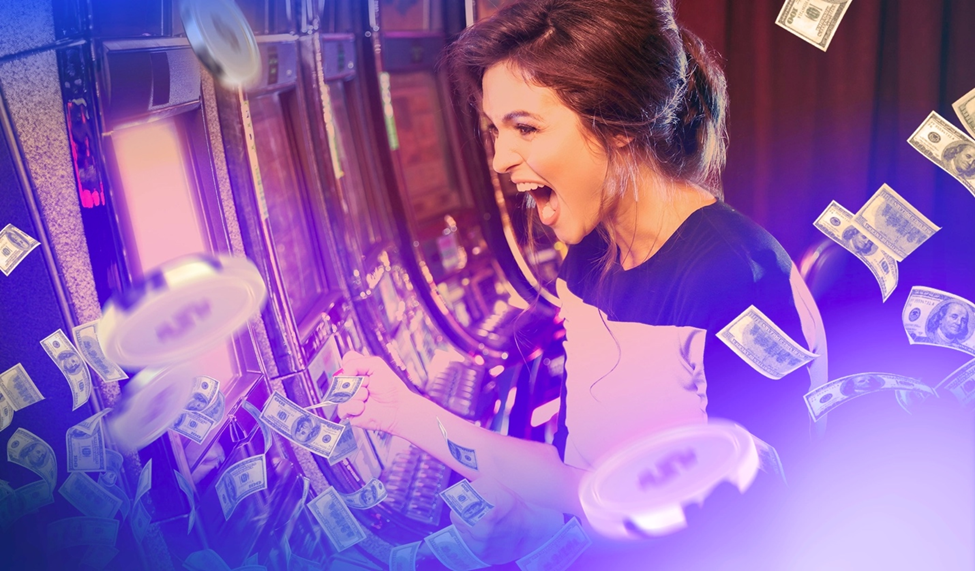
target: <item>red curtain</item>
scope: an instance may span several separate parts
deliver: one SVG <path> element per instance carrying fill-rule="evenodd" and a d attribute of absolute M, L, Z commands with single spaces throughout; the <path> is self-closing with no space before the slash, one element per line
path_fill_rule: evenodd
<path fill-rule="evenodd" d="M 808 246 L 822 237 L 811 223 L 833 199 L 854 212 L 885 182 L 943 229 L 902 265 L 902 288 L 906 296 L 905 273 L 917 277 L 910 282 L 942 287 L 975 298 L 975 197 L 905 142 L 932 109 L 959 126 L 950 104 L 975 87 L 975 3 L 970 0 L 853 0 L 826 53 L 774 24 L 784 0 L 678 0 L 678 20 L 701 37 L 723 57 L 730 90 L 729 157 L 724 179 L 727 201 L 772 232 L 796 260 Z"/>

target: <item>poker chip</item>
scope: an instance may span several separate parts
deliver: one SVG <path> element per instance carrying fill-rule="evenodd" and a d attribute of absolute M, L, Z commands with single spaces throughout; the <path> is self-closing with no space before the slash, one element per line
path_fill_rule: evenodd
<path fill-rule="evenodd" d="M 741 426 L 727 421 L 713 420 L 708 423 L 681 426 L 636 441 L 611 454 L 583 479 L 580 489 L 581 504 L 593 528 L 602 535 L 618 539 L 634 539 L 658 535 L 666 535 L 687 526 L 683 507 L 692 503 L 703 504 L 704 500 L 720 482 L 729 481 L 744 493 L 755 479 L 759 466 L 759 458 L 753 437 Z"/>
<path fill-rule="evenodd" d="M 255 37 L 244 15 L 233 0 L 181 0 L 180 5 L 180 14 L 186 34 L 192 48 L 203 64 L 217 80 L 227 87 L 247 86 L 259 79 L 261 72 L 261 57 Z"/>
<path fill-rule="evenodd" d="M 189 401 L 193 387 L 193 378 L 199 373 L 194 370 L 194 364 L 184 364 L 158 369 L 144 369 L 125 385 L 120 403 L 107 418 L 107 428 L 121 449 L 131 452 L 141 449 L 163 434 L 174 422 Z"/>
<path fill-rule="evenodd" d="M 256 266 L 245 258 L 234 258 L 227 256 L 189 255 L 166 263 L 146 275 L 145 279 L 124 292 L 114 296 L 106 303 L 98 328 L 103 351 L 110 360 L 127 368 L 159 367 L 191 359 L 204 353 L 225 341 L 261 309 L 267 296 L 266 286 Z"/>

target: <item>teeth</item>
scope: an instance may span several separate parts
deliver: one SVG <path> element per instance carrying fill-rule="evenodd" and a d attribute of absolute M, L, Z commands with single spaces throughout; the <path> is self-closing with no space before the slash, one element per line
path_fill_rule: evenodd
<path fill-rule="evenodd" d="M 542 185 L 534 183 L 519 183 L 516 185 L 518 192 L 526 192 L 540 188 Z"/>

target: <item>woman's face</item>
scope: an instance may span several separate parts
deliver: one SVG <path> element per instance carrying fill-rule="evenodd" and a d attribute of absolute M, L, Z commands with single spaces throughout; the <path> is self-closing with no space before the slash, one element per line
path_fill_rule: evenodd
<path fill-rule="evenodd" d="M 576 244 L 594 228 L 598 222 L 603 183 L 606 177 L 608 161 L 605 149 L 585 131 L 577 114 L 561 103 L 552 89 L 527 84 L 519 71 L 502 62 L 491 67 L 485 72 L 482 82 L 483 96 L 482 109 L 490 124 L 495 140 L 493 167 L 498 173 L 509 175 L 520 192 L 531 192 L 535 200 L 541 221 L 552 228 L 559 239 L 568 244 Z"/>

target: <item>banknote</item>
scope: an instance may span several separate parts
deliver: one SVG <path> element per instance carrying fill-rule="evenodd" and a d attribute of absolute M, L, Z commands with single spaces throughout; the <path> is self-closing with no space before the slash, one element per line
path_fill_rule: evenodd
<path fill-rule="evenodd" d="M 7 224 L 0 232 L 0 270 L 8 277 L 13 271 L 30 252 L 39 245 L 39 242 L 28 235 L 16 227 L 12 224 Z"/>
<path fill-rule="evenodd" d="M 853 214 L 837 202 L 833 201 L 814 223 L 814 226 L 835 242 L 853 254 L 867 266 L 878 281 L 882 293 L 883 301 L 887 300 L 898 284 L 899 276 L 899 270 L 897 262 L 885 252 L 879 248 L 865 235 L 852 224 Z"/>
<path fill-rule="evenodd" d="M 97 545 L 90 545 L 82 555 L 79 560 L 81 568 L 104 569 L 112 561 L 119 551 L 113 547 Z"/>
<path fill-rule="evenodd" d="M 220 504 L 226 519 L 228 519 L 242 499 L 267 487 L 267 482 L 265 462 L 265 456 L 262 454 L 244 459 L 230 466 L 218 479 L 215 486 Z"/>
<path fill-rule="evenodd" d="M 382 482 L 375 478 L 373 478 L 360 489 L 350 494 L 340 494 L 346 505 L 353 509 L 368 509 L 377 505 L 387 498 L 387 493 L 386 489 Z"/>
<path fill-rule="evenodd" d="M 99 545 L 114 547 L 116 543 L 119 524 L 118 520 L 92 517 L 73 517 L 59 520 L 49 523 L 47 527 L 47 538 L 49 549 L 58 550 L 83 545 Z"/>
<path fill-rule="evenodd" d="M 855 215 L 852 223 L 877 246 L 899 262 L 903 260 L 940 229 L 886 184 L 883 184 Z"/>
<path fill-rule="evenodd" d="M 831 411 L 840 405 L 862 395 L 869 394 L 882 390 L 919 390 L 935 395 L 935 390 L 918 380 L 895 374 L 870 372 L 846 376 L 826 383 L 807 393 L 804 397 L 809 411 L 814 421 L 818 421 Z"/>
<path fill-rule="evenodd" d="M 123 464 L 123 459 L 122 455 L 115 451 L 110 449 L 106 449 L 106 464 L 105 469 L 98 477 L 99 483 L 105 487 L 110 487 L 115 485 L 119 481 Z"/>
<path fill-rule="evenodd" d="M 147 532 L 151 521 L 151 517 L 144 503 L 140 501 L 136 501 L 132 509 L 132 514 L 129 520 L 130 527 L 136 542 L 141 544 Z"/>
<path fill-rule="evenodd" d="M 975 142 L 935 112 L 931 112 L 925 120 L 911 136 L 908 141 L 913 147 L 964 185 L 975 196 Z"/>
<path fill-rule="evenodd" d="M 90 374 L 88 369 L 78 352 L 65 335 L 63 331 L 59 329 L 40 342 L 50 357 L 57 365 L 68 382 L 72 393 L 73 401 L 72 410 L 75 410 L 84 404 L 89 400 L 91 392 L 91 383 Z"/>
<path fill-rule="evenodd" d="M 207 376 L 196 376 L 193 380 L 193 386 L 190 401 L 186 404 L 185 409 L 189 411 L 202 411 L 208 408 L 213 402 L 219 390 L 219 381 Z"/>
<path fill-rule="evenodd" d="M 296 404 L 276 391 L 270 397 L 261 413 L 261 417 L 267 425 L 292 442 L 314 453 L 327 458 L 335 447 L 344 428 L 341 424 L 331 422 L 303 410 Z"/>
<path fill-rule="evenodd" d="M 73 335 L 75 343 L 84 359 L 105 382 L 116 382 L 129 377 L 120 367 L 105 356 L 100 345 L 97 328 L 99 320 L 73 327 Z"/>
<path fill-rule="evenodd" d="M 152 488 L 152 466 L 153 461 L 151 457 L 141 469 L 137 484 L 134 502 L 138 503 L 142 497 L 144 495 Z"/>
<path fill-rule="evenodd" d="M 8 482 L 4 480 L 0 480 L 0 500 L 14 493 L 14 489 L 12 487 Z"/>
<path fill-rule="evenodd" d="M 390 571 L 416 571 L 416 556 L 421 544 L 419 541 L 407 544 L 397 546 L 391 549 L 388 563 Z"/>
<path fill-rule="evenodd" d="M 196 521 L 197 517 L 195 496 L 191 485 L 187 479 L 179 472 L 174 470 L 175 477 L 179 488 L 183 492 L 187 499 L 190 509 L 188 516 L 187 529 L 187 534 L 190 533 Z"/>
<path fill-rule="evenodd" d="M 264 441 L 264 450 L 266 451 L 270 448 L 272 433 L 266 422 L 261 417 L 261 411 L 254 405 L 248 401 L 244 400 L 241 404 L 241 408 L 250 414 L 255 420 L 262 433 Z"/>
<path fill-rule="evenodd" d="M 4 393 L 2 389 L 0 389 L 0 431 L 5 430 L 12 422 L 14 415 L 14 409 L 9 400 Z"/>
<path fill-rule="evenodd" d="M 565 571 L 592 543 L 577 519 L 573 517 L 550 539 L 536 550 L 516 561 L 519 568 L 523 571 Z"/>
<path fill-rule="evenodd" d="M 895 395 L 898 405 L 909 414 L 913 414 L 913 410 L 919 405 L 935 395 L 933 395 L 924 391 L 911 389 L 912 390 L 896 390 Z"/>
<path fill-rule="evenodd" d="M 779 454 L 775 448 L 752 434 L 752 439 L 754 440 L 759 458 L 759 469 L 776 477 L 787 483 L 783 466 Z"/>
<path fill-rule="evenodd" d="M 483 568 L 489 566 L 476 556 L 464 542 L 460 534 L 454 525 L 450 525 L 429 535 L 424 539 L 424 543 L 428 546 L 438 560 L 453 571 L 465 571 Z"/>
<path fill-rule="evenodd" d="M 121 505 L 121 501 L 102 487 L 86 474 L 79 472 L 71 472 L 57 492 L 85 516 L 100 518 L 112 518 Z"/>
<path fill-rule="evenodd" d="M 343 430 L 339 436 L 338 440 L 328 457 L 329 465 L 333 465 L 340 461 L 353 455 L 358 450 L 354 429 L 346 418 L 340 423 L 343 428 Z"/>
<path fill-rule="evenodd" d="M 819 356 L 808 351 L 791 339 L 765 315 L 754 306 L 750 306 L 716 335 L 755 370 L 772 379 L 780 379 Z"/>
<path fill-rule="evenodd" d="M 9 401 L 14 411 L 20 410 L 45 398 L 38 389 L 22 365 L 18 363 L 6 371 L 0 374 L 0 391 Z"/>
<path fill-rule="evenodd" d="M 333 488 L 329 488 L 306 505 L 329 538 L 336 551 L 340 552 L 366 539 L 366 534 L 336 490 Z"/>
<path fill-rule="evenodd" d="M 365 377 L 359 376 L 333 376 L 327 392 L 321 401 L 324 403 L 338 404 L 346 402 L 357 392 Z"/>
<path fill-rule="evenodd" d="M 54 500 L 49 485 L 43 480 L 38 480 L 11 491 L 0 500 L 0 529 L 5 529 L 22 517 L 37 510 L 42 506 L 52 504 Z"/>
<path fill-rule="evenodd" d="M 225 413 L 225 397 L 223 393 L 218 390 L 214 398 L 209 406 L 199 413 L 210 419 L 216 424 L 220 423 L 224 417 Z"/>
<path fill-rule="evenodd" d="M 188 438 L 198 444 L 202 444 L 205 439 L 215 424 L 214 421 L 201 413 L 192 411 L 185 411 L 179 415 L 173 425 L 172 429 L 178 433 Z"/>
<path fill-rule="evenodd" d="M 473 487 L 467 479 L 464 479 L 442 491 L 440 495 L 444 501 L 467 525 L 472 527 L 491 510 L 495 507 L 484 499 Z"/>
<path fill-rule="evenodd" d="M 52 490 L 55 488 L 57 472 L 57 460 L 52 448 L 44 440 L 23 428 L 18 428 L 9 439 L 7 445 L 7 460 L 24 467 L 39 475 L 49 486 Z"/>
<path fill-rule="evenodd" d="M 452 457 L 463 465 L 474 470 L 478 470 L 478 467 L 475 450 L 461 446 L 457 444 L 449 439 L 445 428 L 439 418 L 436 418 L 441 432 L 448 446 L 448 449 Z"/>
<path fill-rule="evenodd" d="M 842 19 L 849 8 L 850 0 L 786 0 L 776 20 L 776 24 L 825 52 L 831 42 Z"/>
<path fill-rule="evenodd" d="M 66 435 L 67 472 L 101 472 L 105 470 L 107 462 L 106 449 L 103 426 L 100 420 L 110 409 L 104 409 L 83 422 L 68 429 Z"/>
<path fill-rule="evenodd" d="M 975 355 L 975 304 L 956 295 L 931 288 L 916 285 L 911 291 L 902 312 L 902 321 L 911 344 L 920 344 L 940 346 Z"/>
<path fill-rule="evenodd" d="M 963 365 L 945 378 L 935 389 L 949 392 L 961 403 L 963 407 L 968 408 L 975 406 L 975 359 Z"/>
<path fill-rule="evenodd" d="M 190 571 L 232 571 L 229 566 L 216 551 L 209 549 L 206 549 L 189 554 L 184 561 L 184 568 Z"/>
<path fill-rule="evenodd" d="M 975 137 L 975 89 L 974 89 L 953 103 L 953 108 L 965 128 L 972 137 Z"/>

